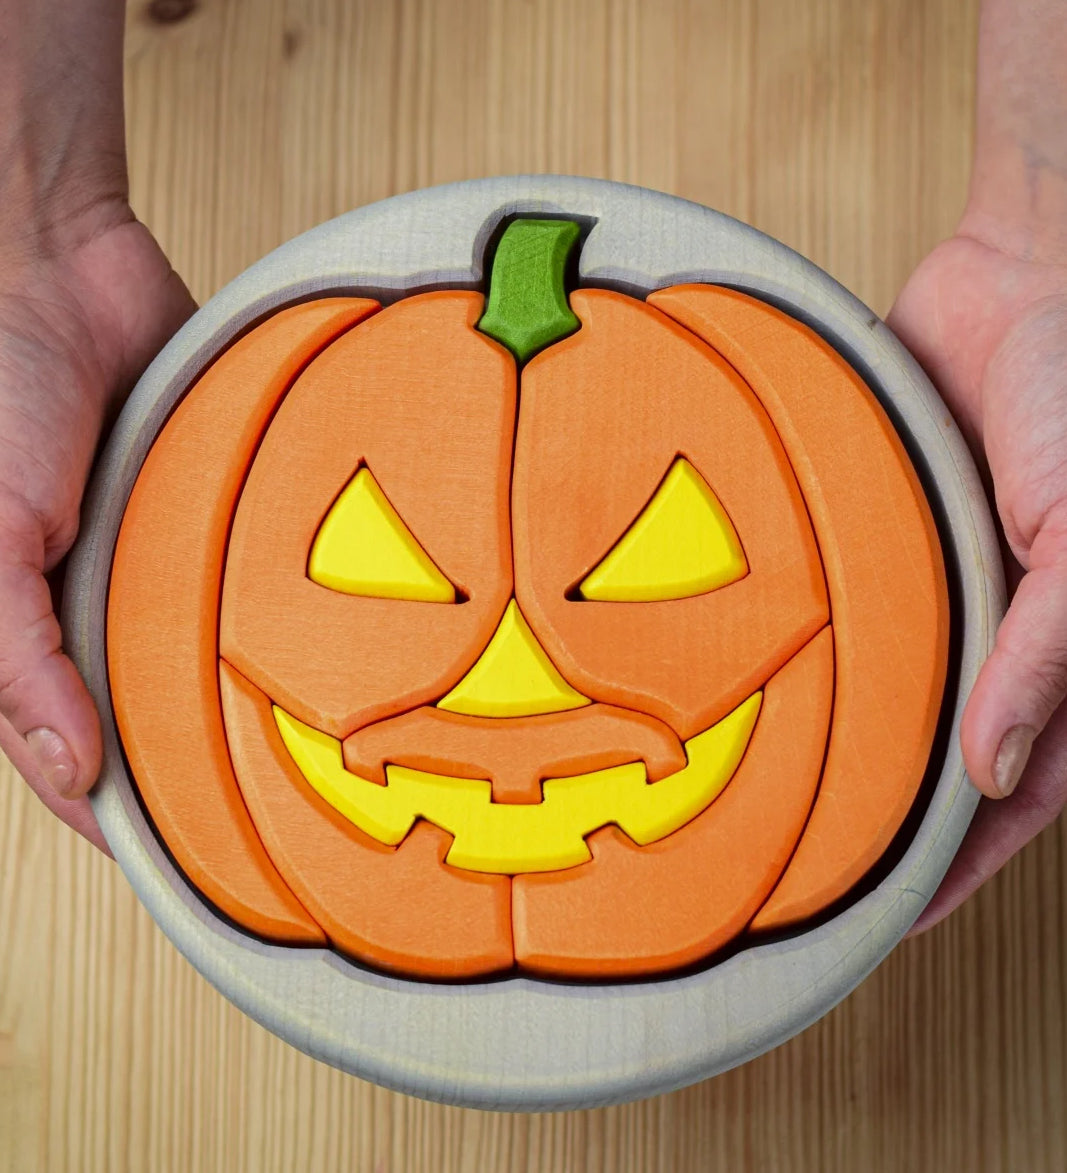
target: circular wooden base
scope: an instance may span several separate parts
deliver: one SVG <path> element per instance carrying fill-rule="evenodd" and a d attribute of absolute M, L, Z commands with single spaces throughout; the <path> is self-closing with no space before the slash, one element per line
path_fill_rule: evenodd
<path fill-rule="evenodd" d="M 603 181 L 539 175 L 478 181 L 415 192 L 352 212 L 285 244 L 222 290 L 169 343 L 136 387 L 101 457 L 87 497 L 82 533 L 69 563 L 63 620 L 66 641 L 98 704 L 104 728 L 105 764 L 92 804 L 116 858 L 155 920 L 204 976 L 257 1021 L 314 1057 L 391 1088 L 471 1107 L 546 1110 L 602 1105 L 667 1091 L 742 1063 L 800 1031 L 847 995 L 899 941 L 935 890 L 967 828 L 978 797 L 965 777 L 957 739 L 961 706 L 991 645 L 1005 601 L 997 546 L 982 488 L 960 434 L 918 365 L 877 317 L 818 268 L 774 240 L 728 217 L 667 195 Z M 333 293 L 389 300 L 430 288 L 478 288 L 483 255 L 502 221 L 517 214 L 567 216 L 590 229 L 580 257 L 580 281 L 637 295 L 685 282 L 721 283 L 760 298 L 810 326 L 848 360 L 874 391 L 899 431 L 924 483 L 938 524 L 952 589 L 954 631 L 940 747 L 941 770 L 888 873 L 871 889 L 814 928 L 747 948 L 705 969 L 673 978 L 612 984 L 562 984 L 522 977 L 459 985 L 432 984 L 384 976 L 322 949 L 294 949 L 265 944 L 222 922 L 187 883 L 150 827 L 125 768 L 110 702 L 104 637 L 110 566 L 123 510 L 145 456 L 173 406 L 214 356 L 247 327 L 282 306 Z"/>

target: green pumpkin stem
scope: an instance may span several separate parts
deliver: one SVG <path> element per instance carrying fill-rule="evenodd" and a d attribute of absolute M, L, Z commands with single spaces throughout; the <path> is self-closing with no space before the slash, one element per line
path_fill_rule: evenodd
<path fill-rule="evenodd" d="M 579 224 L 558 220 L 517 219 L 507 226 L 499 242 L 492 262 L 487 307 L 476 328 L 508 347 L 522 365 L 538 352 L 578 329 L 580 323 L 569 307 L 565 285 L 565 274 L 568 258 L 580 235 Z"/>

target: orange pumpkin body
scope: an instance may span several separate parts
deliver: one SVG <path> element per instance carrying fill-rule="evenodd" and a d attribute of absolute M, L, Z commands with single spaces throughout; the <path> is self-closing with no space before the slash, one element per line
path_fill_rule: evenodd
<path fill-rule="evenodd" d="M 192 387 L 158 437 L 133 491 L 115 553 L 109 606 L 108 653 L 116 715 L 133 774 L 158 831 L 194 884 L 233 921 L 272 941 L 330 944 L 365 963 L 416 977 L 471 978 L 512 969 L 573 979 L 650 975 L 699 962 L 752 926 L 775 929 L 812 916 L 845 894 L 883 853 L 918 792 L 937 719 L 947 656 L 947 593 L 936 533 L 918 481 L 891 426 L 863 382 L 823 341 L 779 312 L 733 291 L 695 286 L 663 291 L 645 302 L 594 288 L 570 296 L 582 328 L 518 368 L 507 349 L 475 329 L 484 301 L 476 292 L 436 292 L 405 298 L 384 309 L 357 299 L 327 299 L 277 312 L 222 354 Z M 554 779 L 644 764 L 650 792 L 685 770 L 688 747 L 758 693 L 763 699 L 747 747 L 720 794 L 670 832 L 638 844 L 610 813 L 586 835 L 588 860 L 560 868 L 473 870 L 446 862 L 454 836 L 423 812 L 397 844 L 381 840 L 322 797 L 288 749 L 274 707 L 327 738 L 351 775 L 380 790 L 396 789 L 392 767 L 491 785 L 492 805 L 545 806 Z M 581 584 L 635 523 L 676 461 L 684 461 L 717 498 L 744 548 L 745 572 L 718 588 L 676 597 L 622 601 L 582 597 Z M 452 602 L 346 593 L 312 580 L 308 559 L 326 516 L 359 470 L 366 469 L 455 594 Z M 488 716 L 442 703 L 477 672 L 509 612 L 573 697 L 566 709 Z"/>

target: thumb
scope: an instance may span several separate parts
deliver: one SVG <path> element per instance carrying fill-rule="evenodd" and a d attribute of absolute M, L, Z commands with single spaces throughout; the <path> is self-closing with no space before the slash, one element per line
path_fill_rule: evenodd
<path fill-rule="evenodd" d="M 1060 542 L 1045 564 L 1034 565 L 1022 578 L 996 637 L 994 649 L 982 668 L 967 703 L 961 724 L 961 741 L 967 769 L 976 787 L 991 799 L 1010 795 L 1024 772 L 1033 742 L 1067 694 L 1067 542 Z"/>
<path fill-rule="evenodd" d="M 101 734 L 94 704 L 73 663 L 62 653 L 60 628 L 54 613 L 50 590 L 43 574 L 44 541 L 34 524 L 6 529 L 0 539 L 0 714 L 5 720 L 0 726 L 0 745 L 24 772 L 38 775 L 26 778 L 39 794 L 42 781 L 54 794 L 69 800 L 84 796 L 95 780 L 101 765 Z"/>

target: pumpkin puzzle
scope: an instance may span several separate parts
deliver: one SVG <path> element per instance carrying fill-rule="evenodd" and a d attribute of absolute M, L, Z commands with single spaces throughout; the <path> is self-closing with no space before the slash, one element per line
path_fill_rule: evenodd
<path fill-rule="evenodd" d="M 153 442 L 126 507 L 112 565 L 106 621 L 110 691 L 128 767 L 158 835 L 193 886 L 234 924 L 271 943 L 327 946 L 372 968 L 419 979 L 475 979 L 507 973 L 597 981 L 662 976 L 706 962 L 737 939 L 805 925 L 848 895 L 883 855 L 913 805 L 927 767 L 947 674 L 948 593 L 938 534 L 917 476 L 885 411 L 851 365 L 811 329 L 765 302 L 722 285 L 678 284 L 638 297 L 576 281 L 581 227 L 568 219 L 514 218 L 494 242 L 484 290 L 440 288 L 397 298 L 321 297 L 275 311 L 248 330 L 200 372 Z"/>

